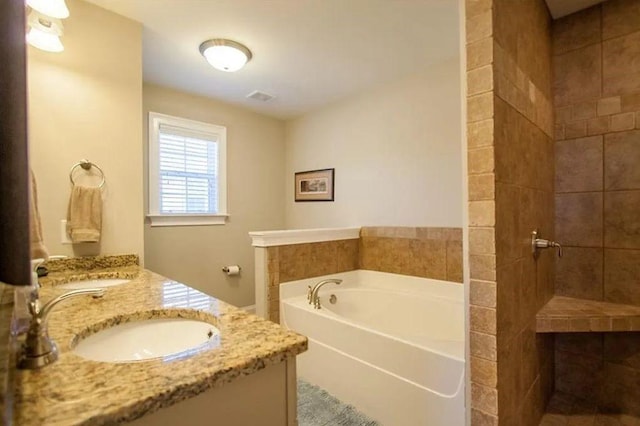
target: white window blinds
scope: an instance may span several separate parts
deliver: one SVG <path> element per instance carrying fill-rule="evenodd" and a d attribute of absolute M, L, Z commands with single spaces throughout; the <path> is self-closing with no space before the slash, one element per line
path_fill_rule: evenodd
<path fill-rule="evenodd" d="M 147 217 L 151 226 L 177 226 L 224 225 L 228 219 L 226 173 L 226 127 L 153 112 L 149 112 L 148 155 L 148 181 L 149 209 Z"/>
<path fill-rule="evenodd" d="M 158 142 L 159 164 L 159 206 L 161 214 L 215 214 L 219 213 L 218 204 L 218 142 L 216 136 L 187 129 L 161 124 L 159 129 Z"/>

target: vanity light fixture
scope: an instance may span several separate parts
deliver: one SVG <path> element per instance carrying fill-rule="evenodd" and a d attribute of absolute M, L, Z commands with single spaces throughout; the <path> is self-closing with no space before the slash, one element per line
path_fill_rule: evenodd
<path fill-rule="evenodd" d="M 39 49 L 50 52 L 61 52 L 65 49 L 59 37 L 63 34 L 63 26 L 60 20 L 46 16 L 33 9 L 28 18 L 28 22 L 29 30 L 26 37 L 28 43 L 33 46 Z"/>
<path fill-rule="evenodd" d="M 226 39 L 212 39 L 204 42 L 200 45 L 199 49 L 201 53 L 209 63 L 210 65 L 219 70 L 227 72 L 234 72 L 242 68 L 252 57 L 252 53 L 246 46 L 234 41 Z"/>
<path fill-rule="evenodd" d="M 69 11 L 64 0 L 26 0 L 27 7 L 28 6 L 44 15 L 54 18 L 60 19 L 64 19 L 69 17 Z"/>

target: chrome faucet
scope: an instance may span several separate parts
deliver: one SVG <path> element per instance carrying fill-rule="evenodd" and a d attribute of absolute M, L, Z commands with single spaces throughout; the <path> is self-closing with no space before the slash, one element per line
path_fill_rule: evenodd
<path fill-rule="evenodd" d="M 314 285 L 312 289 L 309 285 L 308 295 L 307 296 L 309 304 L 313 304 L 314 309 L 321 309 L 320 300 L 318 294 L 319 289 L 326 284 L 331 283 L 339 285 L 343 281 L 340 279 L 327 279 L 319 282 Z"/>
<path fill-rule="evenodd" d="M 22 349 L 18 359 L 18 368 L 23 369 L 34 369 L 46 366 L 52 363 L 58 359 L 58 350 L 56 344 L 50 337 L 48 331 L 48 321 L 50 313 L 56 305 L 64 300 L 79 296 L 88 295 L 98 298 L 102 297 L 106 289 L 94 288 L 92 289 L 84 289 L 71 291 L 58 296 L 41 306 L 39 298 L 36 294 L 33 300 L 28 301 L 28 306 L 31 317 L 30 323 Z"/>
<path fill-rule="evenodd" d="M 556 248 L 558 251 L 558 257 L 562 258 L 563 254 L 563 250 L 561 245 L 557 242 L 545 239 L 539 238 L 540 234 L 537 229 L 532 232 L 531 239 L 532 254 L 535 259 L 539 256 L 539 252 L 541 249 L 552 248 Z"/>

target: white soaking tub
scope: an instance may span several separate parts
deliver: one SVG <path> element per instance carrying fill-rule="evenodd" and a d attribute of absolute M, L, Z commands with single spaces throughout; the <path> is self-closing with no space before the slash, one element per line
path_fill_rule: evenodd
<path fill-rule="evenodd" d="M 280 286 L 281 325 L 305 335 L 309 338 L 309 350 L 297 358 L 298 376 L 323 388 L 344 402 L 354 405 L 359 410 L 384 425 L 393 426 L 455 426 L 464 424 L 464 315 L 463 288 L 462 284 L 363 270 L 285 283 Z M 339 278 L 343 280 L 341 285 L 327 284 L 319 290 L 322 308 L 316 311 L 306 300 L 307 286 L 328 278 Z M 337 300 L 332 304 L 329 299 L 334 294 Z"/>

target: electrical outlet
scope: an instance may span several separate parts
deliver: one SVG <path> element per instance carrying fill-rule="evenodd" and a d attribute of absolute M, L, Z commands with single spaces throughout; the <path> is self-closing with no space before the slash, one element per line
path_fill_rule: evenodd
<path fill-rule="evenodd" d="M 60 225 L 60 235 L 61 243 L 64 244 L 72 244 L 72 242 L 69 237 L 66 230 L 67 220 L 61 220 Z"/>

